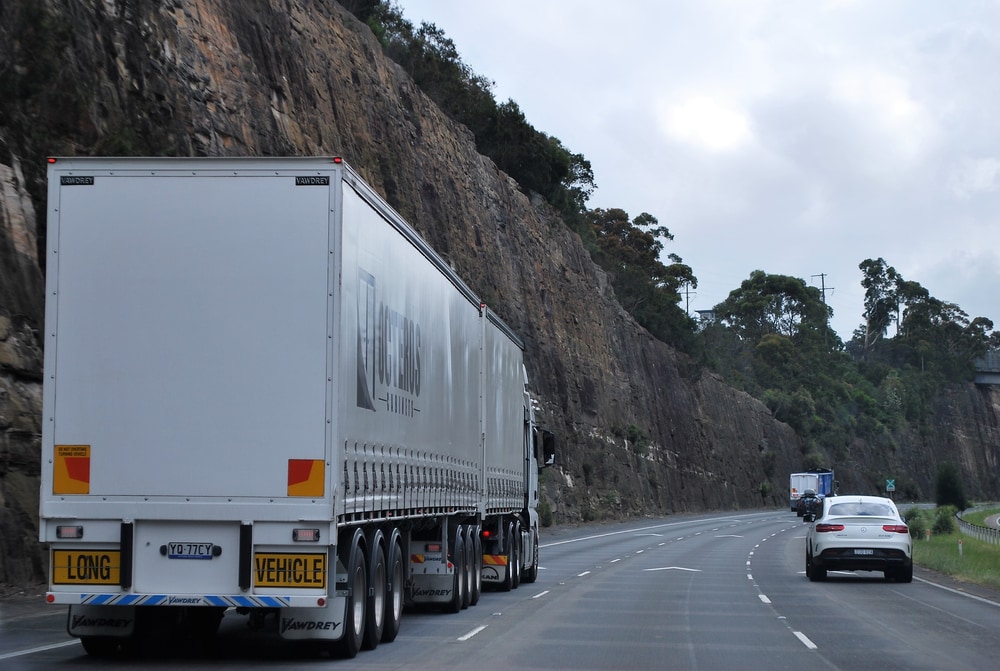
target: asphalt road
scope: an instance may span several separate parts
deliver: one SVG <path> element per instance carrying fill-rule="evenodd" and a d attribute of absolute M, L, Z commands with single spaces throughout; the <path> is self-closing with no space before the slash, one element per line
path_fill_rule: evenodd
<path fill-rule="evenodd" d="M 179 668 L 192 670 L 264 668 L 309 669 L 335 664 L 335 668 L 433 670 L 609 669 L 768 669 L 947 669 L 993 669 L 1000 658 L 1000 594 L 953 584 L 920 571 L 912 584 L 885 583 L 880 574 L 831 573 L 827 583 L 812 583 L 803 575 L 805 523 L 789 512 L 682 516 L 626 524 L 544 530 L 539 580 L 508 593 L 486 592 L 478 605 L 455 615 L 432 612 L 406 613 L 398 640 L 350 660 L 331 660 L 316 650 L 281 642 L 274 631 L 249 632 L 244 618 L 226 615 L 215 650 L 206 652 L 191 646 L 166 644 L 146 650 L 140 657 L 111 662 L 91 660 L 64 632 L 65 614 L 36 600 L 0 601 L 0 669 Z"/>

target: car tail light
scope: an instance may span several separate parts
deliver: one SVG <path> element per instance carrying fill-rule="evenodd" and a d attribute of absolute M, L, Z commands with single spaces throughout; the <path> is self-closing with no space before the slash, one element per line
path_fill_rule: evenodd
<path fill-rule="evenodd" d="M 835 524 L 819 523 L 815 525 L 815 531 L 819 533 L 826 532 L 830 532 L 841 531 L 845 528 L 843 524 Z"/>
<path fill-rule="evenodd" d="M 884 531 L 894 533 L 898 533 L 905 534 L 909 532 L 907 525 L 903 524 L 887 524 L 882 527 Z"/>

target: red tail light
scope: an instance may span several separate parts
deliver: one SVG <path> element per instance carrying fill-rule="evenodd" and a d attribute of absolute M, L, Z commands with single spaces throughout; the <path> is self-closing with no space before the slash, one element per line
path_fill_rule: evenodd
<path fill-rule="evenodd" d="M 903 524 L 887 524 L 882 527 L 884 531 L 894 533 L 899 533 L 904 534 L 908 533 L 908 529 L 907 525 Z"/>
<path fill-rule="evenodd" d="M 816 533 L 841 531 L 845 528 L 843 524 L 834 524 L 820 523 L 815 525 L 815 529 Z"/>

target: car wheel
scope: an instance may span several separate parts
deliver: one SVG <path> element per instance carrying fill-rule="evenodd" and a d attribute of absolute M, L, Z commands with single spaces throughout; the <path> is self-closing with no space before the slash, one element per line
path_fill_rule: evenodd
<path fill-rule="evenodd" d="M 811 581 L 815 582 L 824 581 L 827 576 L 827 572 L 826 568 L 820 567 L 814 564 L 810 555 L 807 559 L 807 575 Z"/>
<path fill-rule="evenodd" d="M 897 569 L 895 577 L 897 582 L 907 583 L 911 583 L 913 579 L 913 567 L 911 563 Z"/>

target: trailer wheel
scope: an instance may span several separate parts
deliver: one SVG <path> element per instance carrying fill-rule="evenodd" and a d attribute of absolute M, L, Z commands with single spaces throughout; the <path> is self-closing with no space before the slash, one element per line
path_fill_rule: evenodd
<path fill-rule="evenodd" d="M 81 643 L 86 653 L 90 656 L 96 658 L 104 659 L 115 656 L 124 651 L 123 639 L 115 637 L 85 636 L 80 638 Z"/>
<path fill-rule="evenodd" d="M 389 544 L 386 594 L 384 624 L 382 635 L 382 642 L 387 643 L 392 642 L 399 633 L 404 602 L 405 581 L 404 577 L 403 556 L 398 537 L 393 537 Z"/>
<path fill-rule="evenodd" d="M 514 578 L 515 565 L 517 560 L 513 532 L 513 525 L 509 524 L 505 528 L 504 547 L 503 553 L 507 564 L 503 580 L 500 584 L 500 590 L 505 592 L 509 591 L 515 587 Z"/>
<path fill-rule="evenodd" d="M 465 589 L 462 608 L 467 609 L 471 604 L 472 593 L 475 587 L 474 568 L 474 544 L 470 536 L 470 527 L 461 527 L 460 530 L 463 536 L 464 548 L 464 576 L 466 584 Z"/>
<path fill-rule="evenodd" d="M 515 523 L 512 534 L 512 541 L 514 560 L 512 564 L 512 588 L 515 589 L 520 585 L 521 579 L 521 563 L 522 549 L 521 530 L 520 523 Z"/>
<path fill-rule="evenodd" d="M 387 577 L 385 554 L 380 537 L 371 546 L 371 560 L 368 573 L 369 585 L 367 592 L 366 617 L 362 647 L 366 650 L 375 649 L 381 640 L 384 629 L 386 609 L 386 587 Z"/>
<path fill-rule="evenodd" d="M 470 570 L 472 578 L 472 586 L 470 596 L 470 605 L 475 606 L 480 599 L 482 588 L 482 560 L 483 554 L 479 526 L 469 526 L 469 542 L 471 549 L 471 554 L 472 560 L 470 564 Z"/>
<path fill-rule="evenodd" d="M 466 601 L 466 588 L 467 584 L 466 571 L 467 570 L 464 538 L 460 528 L 454 538 L 451 550 L 451 561 L 454 567 L 452 598 L 448 605 L 449 612 L 458 613 L 463 607 L 463 605 Z"/>
<path fill-rule="evenodd" d="M 368 581 L 365 557 L 362 539 L 364 535 L 359 531 L 354 535 L 348 559 L 348 586 L 349 594 L 345 611 L 344 632 L 342 638 L 335 646 L 338 656 L 349 658 L 355 657 L 360 649 L 364 638 L 368 585 Z"/>
<path fill-rule="evenodd" d="M 533 583 L 537 580 L 538 574 L 539 549 L 538 544 L 538 537 L 537 530 L 532 532 L 533 545 L 531 566 L 528 568 L 523 577 L 523 581 L 526 583 Z"/>

